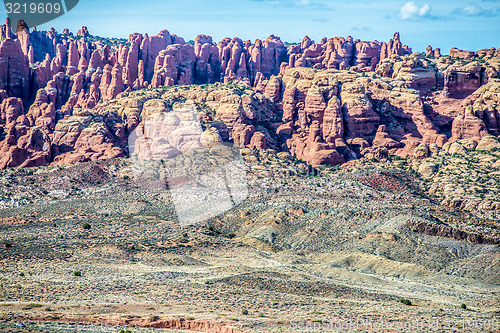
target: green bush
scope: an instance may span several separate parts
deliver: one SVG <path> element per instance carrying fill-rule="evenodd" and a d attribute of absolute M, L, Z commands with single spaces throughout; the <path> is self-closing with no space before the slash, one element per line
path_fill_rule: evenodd
<path fill-rule="evenodd" d="M 75 277 L 81 277 L 82 275 L 81 271 L 74 271 L 74 273 L 73 273 Z"/>
<path fill-rule="evenodd" d="M 248 310 L 244 308 L 241 310 L 241 314 L 244 315 L 248 315 Z"/>
<path fill-rule="evenodd" d="M 30 303 L 32 304 L 27 305 L 21 309 L 26 310 L 28 310 L 36 308 L 39 308 L 43 306 L 40 304 L 34 303 Z"/>
<path fill-rule="evenodd" d="M 461 308 L 465 310 L 466 308 L 467 310 L 467 308 L 466 304 L 462 303 L 461 306 Z"/>
<path fill-rule="evenodd" d="M 412 305 L 411 301 L 408 299 L 401 298 L 400 301 L 402 304 L 410 306 Z"/>
<path fill-rule="evenodd" d="M 83 227 L 83 229 L 87 230 L 91 229 L 91 225 L 88 223 L 84 223 L 82 227 Z"/>

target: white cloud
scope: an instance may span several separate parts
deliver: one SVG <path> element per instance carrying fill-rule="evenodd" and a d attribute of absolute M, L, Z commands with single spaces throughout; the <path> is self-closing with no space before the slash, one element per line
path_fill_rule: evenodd
<path fill-rule="evenodd" d="M 413 20 L 426 17 L 430 15 L 431 8 L 429 4 L 425 3 L 424 5 L 420 6 L 416 4 L 412 1 L 411 1 L 404 4 L 400 7 L 399 16 L 401 19 L 406 20 Z"/>
<path fill-rule="evenodd" d="M 475 15 L 480 14 L 483 10 L 479 7 L 475 5 L 471 5 L 471 6 L 466 7 L 462 10 L 464 14 L 471 15 Z"/>
<path fill-rule="evenodd" d="M 455 9 L 452 13 L 455 14 L 467 16 L 482 16 L 486 17 L 493 16 L 500 14 L 500 10 L 498 8 L 484 9 L 479 6 L 473 4 L 466 7 L 460 8 Z"/>
<path fill-rule="evenodd" d="M 353 27 L 349 30 L 354 31 L 371 31 L 372 29 L 371 27 L 367 26 L 358 25 Z"/>

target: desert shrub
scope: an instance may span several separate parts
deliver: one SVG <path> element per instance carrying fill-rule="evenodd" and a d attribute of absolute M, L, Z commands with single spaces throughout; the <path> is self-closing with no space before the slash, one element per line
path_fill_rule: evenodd
<path fill-rule="evenodd" d="M 411 305 L 412 305 L 411 301 L 409 299 L 401 298 L 400 301 L 402 304 L 410 306 Z"/>
<path fill-rule="evenodd" d="M 24 310 L 28 310 L 36 308 L 38 308 L 42 307 L 42 305 L 37 303 L 33 303 L 29 304 L 22 308 Z"/>
<path fill-rule="evenodd" d="M 5 248 L 10 248 L 14 245 L 12 244 L 13 243 L 5 242 L 4 246 L 5 244 Z"/>
<path fill-rule="evenodd" d="M 182 237 L 187 238 L 188 238 L 188 232 L 187 234 L 186 232 L 182 234 Z"/>
<path fill-rule="evenodd" d="M 241 310 L 241 314 L 244 315 L 248 315 L 248 310 L 244 308 Z"/>
<path fill-rule="evenodd" d="M 462 303 L 461 306 L 461 308 L 465 310 L 466 308 L 467 310 L 467 308 L 466 304 Z"/>
<path fill-rule="evenodd" d="M 237 236 L 233 233 L 229 233 L 229 234 L 224 235 L 224 237 L 231 239 L 235 238 Z"/>
<path fill-rule="evenodd" d="M 177 240 L 179 241 L 177 242 L 182 243 L 187 243 L 190 241 L 186 238 L 181 238 Z"/>
<path fill-rule="evenodd" d="M 74 273 L 73 273 L 75 277 L 81 277 L 82 275 L 81 271 L 74 271 Z"/>
<path fill-rule="evenodd" d="M 82 227 L 83 227 L 83 229 L 87 230 L 91 229 L 91 225 L 88 223 L 84 223 Z"/>

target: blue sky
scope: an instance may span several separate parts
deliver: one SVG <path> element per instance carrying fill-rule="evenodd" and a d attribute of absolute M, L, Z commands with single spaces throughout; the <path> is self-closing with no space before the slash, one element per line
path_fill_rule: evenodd
<path fill-rule="evenodd" d="M 441 47 L 443 54 L 447 54 L 451 47 L 474 50 L 489 47 L 500 47 L 500 0 L 408 1 L 378 0 L 356 1 L 300 0 L 182 0 L 138 1 L 116 0 L 80 0 L 79 4 L 67 14 L 37 28 L 44 30 L 54 27 L 58 32 L 67 27 L 75 33 L 83 25 L 87 26 L 91 34 L 109 37 L 125 37 L 134 32 L 157 34 L 160 30 L 165 29 L 186 39 L 193 39 L 199 34 L 211 35 L 217 41 L 225 37 L 237 37 L 253 40 L 257 38 L 264 39 L 271 34 L 279 35 L 283 41 L 294 42 L 301 41 L 305 34 L 318 42 L 323 37 L 350 36 L 364 40 L 388 41 L 396 31 L 400 31 L 402 42 L 411 46 L 414 51 L 423 51 L 428 44 L 434 47 Z M 2 11 L 2 20 L 6 19 L 6 12 Z"/>

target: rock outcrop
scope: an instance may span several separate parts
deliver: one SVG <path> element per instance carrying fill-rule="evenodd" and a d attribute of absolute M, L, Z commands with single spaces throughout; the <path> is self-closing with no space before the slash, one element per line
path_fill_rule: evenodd
<path fill-rule="evenodd" d="M 6 91 L 9 96 L 24 99 L 28 98 L 30 90 L 29 69 L 27 56 L 23 52 L 21 42 L 17 39 L 7 39 L 0 43 L 0 88 Z"/>
<path fill-rule="evenodd" d="M 3 167 L 26 165 L 21 156 L 25 153 L 27 164 L 68 163 L 127 155 L 126 137 L 150 114 L 167 114 L 181 102 L 195 106 L 197 120 L 202 124 L 205 142 L 231 141 L 238 147 L 287 151 L 312 165 L 339 164 L 361 157 L 385 161 L 390 155 L 411 156 L 418 159 L 435 154 L 448 141 L 483 138 L 500 135 L 499 96 L 500 51 L 494 48 L 474 52 L 452 49 L 449 57 L 442 57 L 439 50 L 428 46 L 425 55 L 411 52 L 396 33 L 389 42 L 363 41 L 349 37 L 323 38 L 318 44 L 306 35 L 301 43 L 286 47 L 279 37 L 272 35 L 265 40 L 245 41 L 238 38 L 227 38 L 215 43 L 210 36 L 200 35 L 191 44 L 165 30 L 154 36 L 132 33 L 126 41 L 114 42 L 92 38 L 85 26 L 75 36 L 67 29 L 60 35 L 53 29 L 46 32 L 30 31 L 21 20 L 15 35 L 8 28 L 10 22 L 0 27 L 0 132 Z"/>

